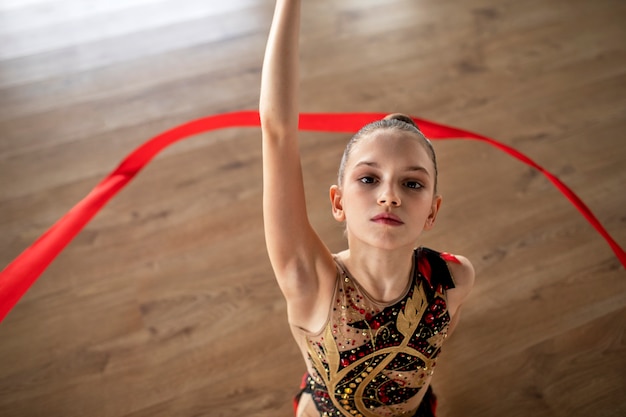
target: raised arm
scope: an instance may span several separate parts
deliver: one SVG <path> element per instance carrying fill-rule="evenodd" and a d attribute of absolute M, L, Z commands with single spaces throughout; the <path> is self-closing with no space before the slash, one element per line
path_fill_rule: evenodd
<path fill-rule="evenodd" d="M 263 205 L 266 242 L 270 259 L 280 287 L 288 302 L 289 318 L 292 323 L 304 327 L 308 326 L 320 303 L 324 304 L 324 294 L 330 293 L 330 283 L 336 273 L 331 254 L 311 227 L 307 214 L 298 142 L 299 52 L 300 0 L 278 0 L 270 32 L 263 65 L 260 100 L 260 111 L 263 140 Z"/>

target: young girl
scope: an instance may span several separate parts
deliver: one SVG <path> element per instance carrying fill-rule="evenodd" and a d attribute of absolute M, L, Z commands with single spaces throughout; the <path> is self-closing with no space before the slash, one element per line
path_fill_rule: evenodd
<path fill-rule="evenodd" d="M 298 144 L 298 105 L 300 0 L 278 0 L 268 42 L 263 69 L 260 104 L 263 139 L 264 221 L 268 253 L 279 285 L 287 302 L 288 318 L 294 337 L 306 362 L 307 372 L 296 404 L 297 416 L 434 416 L 435 399 L 429 385 L 442 343 L 449 336 L 459 319 L 459 308 L 473 286 L 474 274 L 472 266 L 465 258 L 422 248 L 414 249 L 422 232 L 432 228 L 441 203 L 437 190 L 437 170 L 434 152 L 430 143 L 407 116 L 393 115 L 364 127 L 348 144 L 340 166 L 338 183 L 329 189 L 334 219 L 344 223 L 349 249 L 333 256 L 312 228 L 307 216 Z"/>

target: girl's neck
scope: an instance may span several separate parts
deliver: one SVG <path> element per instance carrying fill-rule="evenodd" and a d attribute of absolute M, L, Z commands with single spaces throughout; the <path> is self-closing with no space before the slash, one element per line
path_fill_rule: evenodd
<path fill-rule="evenodd" d="M 339 257 L 351 274 L 368 293 L 378 301 L 389 301 L 398 298 L 406 288 L 410 279 L 413 266 L 413 248 L 405 248 L 391 251 L 374 248 L 351 247 L 350 249 L 340 253 Z"/>

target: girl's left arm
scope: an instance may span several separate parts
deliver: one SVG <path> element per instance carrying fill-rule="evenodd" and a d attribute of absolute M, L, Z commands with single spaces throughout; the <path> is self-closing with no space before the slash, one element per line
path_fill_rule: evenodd
<path fill-rule="evenodd" d="M 448 266 L 453 276 L 455 284 L 455 288 L 448 290 L 447 295 L 448 308 L 451 319 L 448 329 L 448 336 L 452 333 L 456 327 L 460 319 L 460 313 L 461 307 L 469 295 L 474 285 L 475 277 L 475 272 L 473 266 L 469 260 L 465 257 L 456 255 L 455 257 L 460 263 L 452 262 L 448 262 Z"/>

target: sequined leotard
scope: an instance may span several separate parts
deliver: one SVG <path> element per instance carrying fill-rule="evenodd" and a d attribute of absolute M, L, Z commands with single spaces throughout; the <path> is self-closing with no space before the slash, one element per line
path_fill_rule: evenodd
<path fill-rule="evenodd" d="M 429 415 L 423 413 L 423 406 L 412 401 L 429 381 L 443 342 L 446 337 L 450 318 L 446 302 L 446 291 L 455 285 L 445 260 L 457 261 L 454 257 L 425 248 L 418 248 L 414 253 L 412 280 L 402 296 L 393 302 L 382 304 L 370 298 L 337 258 L 338 277 L 334 300 L 327 324 L 320 333 L 313 335 L 301 331 L 305 340 L 300 346 L 306 348 L 309 370 L 303 391 L 312 394 L 315 405 L 321 416 L 381 416 L 388 417 Z M 293 332 L 298 340 L 298 330 Z"/>

